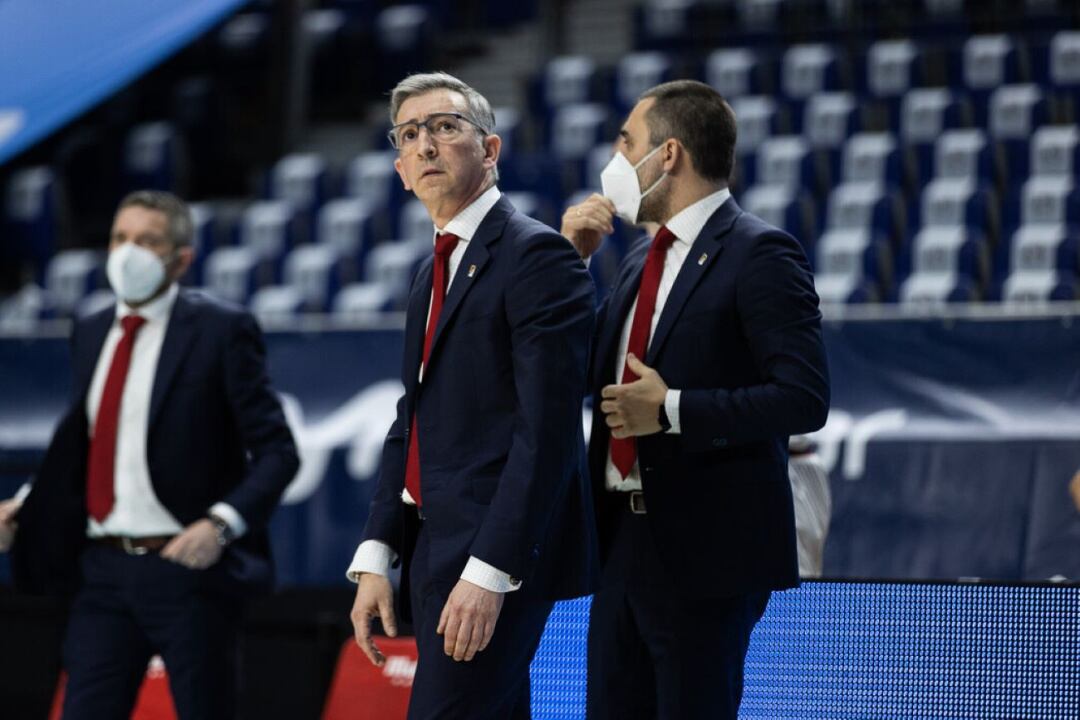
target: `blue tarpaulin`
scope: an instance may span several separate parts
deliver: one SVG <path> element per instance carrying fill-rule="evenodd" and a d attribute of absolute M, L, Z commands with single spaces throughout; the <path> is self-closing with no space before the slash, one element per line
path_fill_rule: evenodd
<path fill-rule="evenodd" d="M 232 11 L 245 4 L 247 0 L 0 0 L 0 165 L 126 85 L 187 44 Z"/>

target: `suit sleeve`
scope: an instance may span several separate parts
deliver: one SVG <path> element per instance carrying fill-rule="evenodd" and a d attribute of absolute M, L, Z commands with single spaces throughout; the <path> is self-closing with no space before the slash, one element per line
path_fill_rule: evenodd
<path fill-rule="evenodd" d="M 682 391 L 679 410 L 684 448 L 690 451 L 709 451 L 729 445 L 813 431 L 824 425 L 829 405 L 829 384 L 826 357 L 821 334 L 821 316 L 809 266 L 798 243 L 786 234 L 774 233 L 757 237 L 737 280 L 736 300 L 741 327 L 761 380 L 758 384 L 732 389 L 694 389 Z"/>
<path fill-rule="evenodd" d="M 368 519 L 363 532 L 362 541 L 377 540 L 387 544 L 396 552 L 400 552 L 402 505 L 401 494 L 404 487 L 406 454 L 409 423 L 405 393 L 397 401 L 396 417 L 389 430 L 383 446 L 379 478 L 370 506 Z"/>
<path fill-rule="evenodd" d="M 471 555 L 517 578 L 527 577 L 530 564 L 538 558 L 551 520 L 579 468 L 578 443 L 590 340 L 594 323 L 594 294 L 592 282 L 579 256 L 563 237 L 553 233 L 536 236 L 523 243 L 509 285 L 505 309 L 510 326 L 516 402 L 510 451 L 490 507 L 471 548 Z"/>
<path fill-rule="evenodd" d="M 236 421 L 244 447 L 250 458 L 245 478 L 222 500 L 240 513 L 249 528 L 266 526 L 284 491 L 299 467 L 298 453 L 279 401 L 271 387 L 266 370 L 266 352 L 261 332 L 253 317 L 243 313 L 233 322 L 224 360 L 225 389 L 228 402 Z"/>

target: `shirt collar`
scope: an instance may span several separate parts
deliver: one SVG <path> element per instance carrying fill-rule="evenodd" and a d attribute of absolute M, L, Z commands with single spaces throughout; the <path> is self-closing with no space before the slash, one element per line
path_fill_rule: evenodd
<path fill-rule="evenodd" d="M 137 314 L 143 317 L 149 322 L 155 322 L 162 321 L 168 318 L 179 294 L 179 288 L 177 283 L 173 282 L 161 296 L 147 304 L 134 309 L 123 302 L 117 302 L 117 310 L 116 315 L 119 320 L 130 315 Z"/>
<path fill-rule="evenodd" d="M 469 242 L 485 217 L 501 197 L 501 192 L 493 185 L 460 212 L 441 229 L 435 227 L 434 233 L 448 232 L 457 236 L 460 242 Z"/>
<path fill-rule="evenodd" d="M 710 194 L 690 205 L 674 215 L 665 225 L 676 237 L 678 242 L 690 244 L 695 240 L 709 219 L 731 196 L 730 190 L 726 187 L 716 192 Z"/>

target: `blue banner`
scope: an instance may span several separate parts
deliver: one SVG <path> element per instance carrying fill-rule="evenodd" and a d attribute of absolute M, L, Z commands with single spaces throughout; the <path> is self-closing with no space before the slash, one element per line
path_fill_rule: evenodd
<path fill-rule="evenodd" d="M 187 44 L 247 0 L 0 0 L 0 129 L 0 159 L 2 163 L 115 92 Z"/>
<path fill-rule="evenodd" d="M 969 577 L 1012 579 L 1080 578 L 1080 516 L 1068 497 L 1067 483 L 1080 465 L 1080 332 L 1074 315 L 1063 318 L 914 320 L 826 322 L 825 334 L 833 383 L 833 405 L 827 426 L 814 436 L 831 479 L 833 513 L 825 551 L 824 575 L 833 577 L 943 579 Z M 300 446 L 303 465 L 274 519 L 272 532 L 280 579 L 285 585 L 341 584 L 364 523 L 377 474 L 382 441 L 392 421 L 398 395 L 401 334 L 396 326 L 385 329 L 268 332 L 269 368 Z M 0 338 L 0 498 L 8 495 L 31 474 L 69 397 L 70 382 L 64 338 Z"/>

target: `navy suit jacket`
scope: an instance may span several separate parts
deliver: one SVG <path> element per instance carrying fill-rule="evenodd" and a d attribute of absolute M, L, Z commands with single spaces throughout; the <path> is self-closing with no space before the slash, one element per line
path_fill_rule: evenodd
<path fill-rule="evenodd" d="M 731 197 L 711 216 L 692 246 L 670 292 L 649 345 L 645 363 L 656 370 L 670 388 L 682 390 L 679 415 L 682 434 L 657 434 L 636 438 L 648 519 L 661 557 L 678 589 L 690 594 L 722 596 L 796 586 L 798 575 L 792 499 L 787 472 L 787 436 L 812 431 L 824 425 L 828 409 L 829 387 L 817 299 L 807 258 L 794 237 L 741 210 Z M 610 503 L 601 503 L 610 435 L 599 409 L 601 388 L 614 383 L 620 333 L 637 293 L 648 246 L 647 240 L 634 247 L 625 259 L 611 294 L 601 309 L 591 375 L 594 404 L 590 459 L 603 555 L 611 536 Z"/>
<path fill-rule="evenodd" d="M 594 321 L 594 293 L 589 275 L 570 243 L 550 228 L 522 214 L 503 196 L 485 217 L 465 251 L 445 298 L 422 384 L 418 380 L 432 284 L 433 259 L 426 260 L 413 279 L 407 312 L 402 374 L 405 391 L 384 445 L 381 472 L 362 539 L 385 541 L 407 561 L 417 528 L 408 516 L 416 513 L 402 503 L 410 418 L 417 414 L 424 528 L 431 541 L 429 573 L 452 584 L 459 577 L 471 555 L 523 581 L 521 592 L 538 598 L 557 599 L 589 593 L 596 570 L 596 547 L 581 420 L 590 339 Z"/>
<path fill-rule="evenodd" d="M 181 290 L 171 313 L 153 383 L 148 428 L 147 457 L 153 490 L 164 507 L 184 526 L 204 517 L 212 505 L 221 500 L 236 509 L 248 525 L 247 533 L 226 549 L 221 561 L 207 571 L 207 577 L 226 591 L 244 593 L 268 589 L 273 579 L 266 525 L 282 494 L 298 468 L 298 455 L 278 399 L 270 387 L 265 367 L 265 350 L 260 330 L 249 313 L 193 291 Z M 87 394 L 103 344 L 116 315 L 112 307 L 76 321 L 71 340 L 75 399 L 56 430 L 31 491 L 19 513 L 19 528 L 12 552 L 16 581 L 29 590 L 69 593 L 78 588 L 77 558 L 86 541 L 85 485 L 88 448 Z"/>

